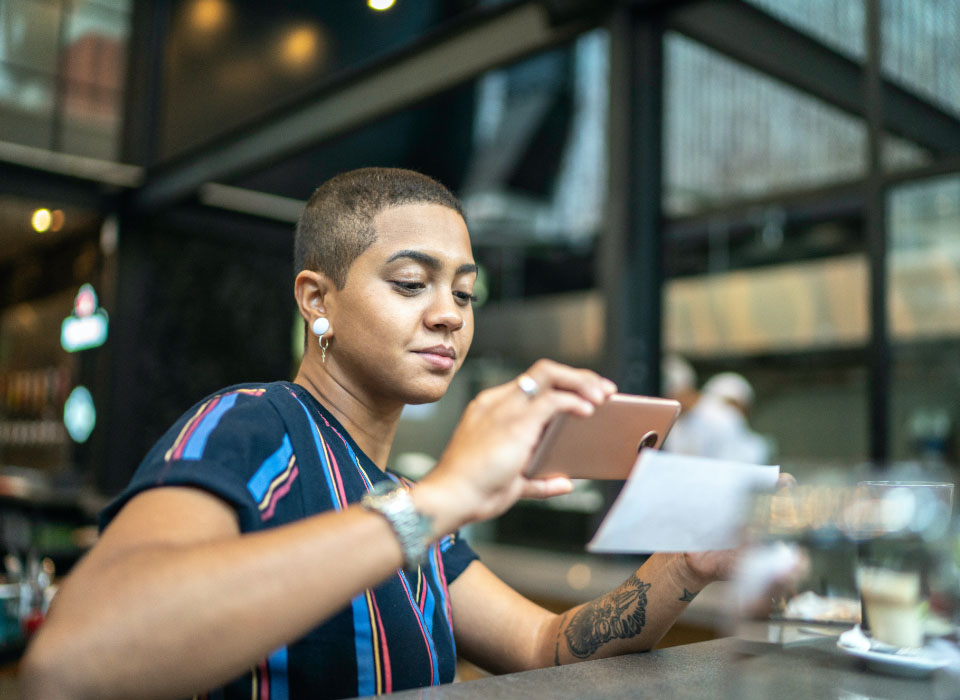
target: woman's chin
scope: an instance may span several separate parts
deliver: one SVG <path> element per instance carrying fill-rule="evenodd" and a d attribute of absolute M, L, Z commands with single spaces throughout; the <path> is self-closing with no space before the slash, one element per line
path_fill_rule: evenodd
<path fill-rule="evenodd" d="M 433 403 L 440 400 L 445 394 L 449 386 L 449 382 L 445 382 L 440 384 L 425 386 L 419 386 L 410 390 L 405 398 L 405 404 L 415 405 Z"/>
<path fill-rule="evenodd" d="M 426 394 L 418 393 L 415 395 L 411 395 L 406 398 L 405 403 L 409 405 L 419 405 L 433 403 L 439 401 L 446 392 L 441 392 L 439 393 L 434 393 Z"/>

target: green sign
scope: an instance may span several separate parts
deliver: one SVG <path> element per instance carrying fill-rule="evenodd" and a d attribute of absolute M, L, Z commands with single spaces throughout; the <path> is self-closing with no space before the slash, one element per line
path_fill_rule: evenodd
<path fill-rule="evenodd" d="M 91 394 L 86 387 L 79 385 L 72 390 L 65 403 L 63 420 L 68 433 L 75 442 L 82 443 L 88 439 L 96 423 L 96 412 Z"/>
<path fill-rule="evenodd" d="M 61 345 L 67 352 L 75 352 L 100 346 L 106 341 L 108 330 L 108 313 L 103 309 L 98 307 L 98 298 L 91 284 L 83 284 L 74 301 L 74 313 L 62 321 L 61 332 Z"/>

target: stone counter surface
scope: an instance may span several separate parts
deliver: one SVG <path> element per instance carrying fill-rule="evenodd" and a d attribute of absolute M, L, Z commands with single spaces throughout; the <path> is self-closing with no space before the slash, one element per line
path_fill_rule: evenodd
<path fill-rule="evenodd" d="M 709 698 L 793 700 L 960 700 L 960 678 L 940 671 L 925 679 L 907 679 L 879 673 L 865 668 L 860 660 L 841 654 L 833 637 L 790 648 L 771 647 L 764 655 L 741 654 L 739 642 L 732 637 L 650 652 L 495 677 L 423 689 L 399 692 L 389 696 L 402 700 L 479 700 L 570 699 L 667 698 L 674 700 Z"/>

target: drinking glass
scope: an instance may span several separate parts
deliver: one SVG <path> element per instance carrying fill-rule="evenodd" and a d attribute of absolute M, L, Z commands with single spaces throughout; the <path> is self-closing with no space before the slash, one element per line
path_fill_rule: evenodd
<path fill-rule="evenodd" d="M 848 517 L 849 530 L 858 543 L 857 579 L 861 600 L 861 627 L 877 641 L 899 647 L 919 647 L 924 645 L 924 629 L 930 604 L 931 574 L 938 570 L 943 541 L 949 537 L 954 485 L 947 482 L 898 481 L 863 481 L 856 485 Z"/>

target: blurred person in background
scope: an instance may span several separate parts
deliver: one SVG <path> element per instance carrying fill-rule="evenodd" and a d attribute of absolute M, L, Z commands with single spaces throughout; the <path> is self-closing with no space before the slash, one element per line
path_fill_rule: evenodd
<path fill-rule="evenodd" d="M 675 436 L 673 429 L 667 438 L 673 438 L 665 448 L 675 453 L 759 464 L 769 464 L 773 456 L 771 441 L 753 430 L 749 425 L 748 416 L 755 403 L 755 393 L 749 382 L 740 374 L 733 372 L 723 372 L 711 377 L 703 386 L 696 404 L 687 412 L 679 433 Z"/>
<path fill-rule="evenodd" d="M 549 613 L 510 588 L 481 563 L 456 530 L 468 523 L 496 516 L 522 497 L 549 497 L 571 491 L 569 479 L 526 479 L 522 472 L 549 420 L 559 412 L 588 416 L 616 390 L 612 383 L 596 374 L 541 360 L 514 381 L 482 392 L 469 404 L 436 467 L 415 485 L 384 471 L 403 406 L 440 400 L 470 348 L 474 330 L 471 300 L 477 269 L 460 204 L 444 186 L 409 170 L 370 168 L 341 174 L 321 186 L 309 200 L 296 229 L 294 296 L 308 332 L 308 344 L 295 381 L 233 386 L 199 402 L 180 419 L 145 457 L 128 487 L 102 514 L 102 538 L 65 580 L 20 667 L 24 698 L 212 697 L 329 698 L 383 693 L 453 681 L 457 654 L 493 672 L 511 672 L 651 649 L 705 584 L 728 576 L 734 562 L 732 552 L 654 554 L 617 590 L 560 614 Z"/>
<path fill-rule="evenodd" d="M 681 412 L 664 441 L 662 449 L 668 452 L 683 452 L 684 446 L 689 445 L 694 438 L 688 435 L 690 413 L 700 399 L 700 395 L 697 389 L 697 378 L 696 371 L 688 361 L 676 354 L 669 354 L 664 357 L 661 368 L 661 380 L 664 397 L 678 401 L 681 408 Z"/>

